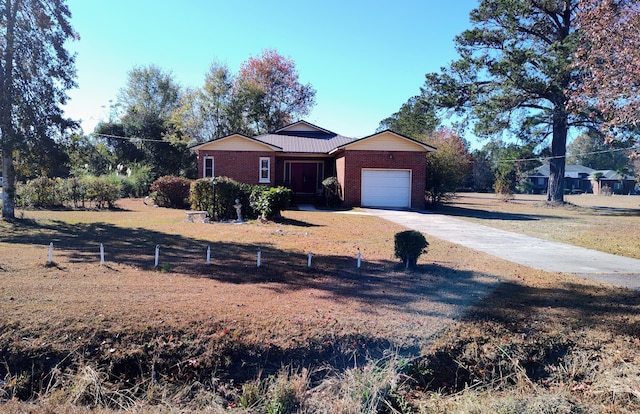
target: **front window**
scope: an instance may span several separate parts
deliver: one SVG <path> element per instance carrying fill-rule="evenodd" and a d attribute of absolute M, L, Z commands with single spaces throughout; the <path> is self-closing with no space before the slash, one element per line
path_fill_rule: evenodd
<path fill-rule="evenodd" d="M 214 158 L 212 157 L 205 157 L 204 159 L 203 178 L 205 178 L 210 177 L 208 178 L 214 177 Z"/>
<path fill-rule="evenodd" d="M 270 158 L 268 157 L 261 157 L 259 161 L 259 166 L 260 164 L 259 171 L 259 182 L 262 183 L 269 183 L 270 181 Z"/>

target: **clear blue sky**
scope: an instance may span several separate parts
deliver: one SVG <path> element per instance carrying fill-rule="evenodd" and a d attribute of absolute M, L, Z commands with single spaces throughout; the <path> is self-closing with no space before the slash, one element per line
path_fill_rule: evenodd
<path fill-rule="evenodd" d="M 398 110 L 409 97 L 418 94 L 426 73 L 436 71 L 456 58 L 453 38 L 469 26 L 469 12 L 478 4 L 477 0 L 433 0 L 359 1 L 341 0 L 309 1 L 259 1 L 186 0 L 173 2 L 161 0 L 68 0 L 74 29 L 80 34 L 80 40 L 69 45 L 77 54 L 76 64 L 78 88 L 69 92 L 71 99 L 66 108 L 67 116 L 80 119 L 85 133 L 91 133 L 98 121 L 107 119 L 109 100 L 116 101 L 119 90 L 126 85 L 128 71 L 135 67 L 153 64 L 171 72 L 182 86 L 201 87 L 212 60 L 225 62 L 235 74 L 241 63 L 270 47 L 295 61 L 302 82 L 312 84 L 316 90 L 316 106 L 305 120 L 346 136 L 361 137 L 374 133 L 380 121 Z"/>

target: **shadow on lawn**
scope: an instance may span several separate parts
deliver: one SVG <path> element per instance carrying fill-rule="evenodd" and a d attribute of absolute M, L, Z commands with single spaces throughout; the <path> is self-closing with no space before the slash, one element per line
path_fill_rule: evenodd
<path fill-rule="evenodd" d="M 100 242 L 104 246 L 106 262 L 117 263 L 149 270 L 154 270 L 155 248 L 159 246 L 159 270 L 183 274 L 191 277 L 208 278 L 229 284 L 268 284 L 268 288 L 282 292 L 305 289 L 315 289 L 326 293 L 326 297 L 335 300 L 356 299 L 364 309 L 375 312 L 375 306 L 388 306 L 425 316 L 444 316 L 441 311 L 419 306 L 427 300 L 436 301 L 448 306 L 467 306 L 470 298 L 481 297 L 495 285 L 495 278 L 479 278 L 477 273 L 457 270 L 438 264 L 422 264 L 412 271 L 406 271 L 400 262 L 386 260 L 373 262 L 363 260 L 361 268 L 357 268 L 357 258 L 343 255 L 317 255 L 312 258 L 312 268 L 308 267 L 308 255 L 299 251 L 284 251 L 268 245 L 211 242 L 140 228 L 125 228 L 103 223 L 88 223 L 71 224 L 60 221 L 43 223 L 30 220 L 22 220 L 19 225 L 6 229 L 1 240 L 8 243 L 41 245 L 44 258 L 50 241 L 54 243 L 54 262 L 87 263 L 100 263 Z M 210 265 L 206 264 L 207 247 L 210 247 Z M 257 267 L 257 253 L 261 251 L 261 267 Z"/>
<path fill-rule="evenodd" d="M 521 214 L 515 213 L 490 211 L 479 208 L 468 208 L 445 205 L 440 208 L 437 212 L 445 215 L 457 217 L 466 217 L 491 220 L 503 220 L 526 221 L 535 221 L 545 219 L 561 218 L 563 217 L 549 215 L 527 214 Z"/>
<path fill-rule="evenodd" d="M 45 250 L 51 241 L 54 245 L 54 261 L 57 254 L 64 255 L 71 263 L 90 262 L 99 262 L 100 243 L 104 245 L 105 261 L 149 269 L 154 267 L 156 245 L 160 248 L 159 265 L 168 264 L 171 269 L 177 271 L 177 267 L 186 274 L 193 274 L 199 263 L 205 264 L 207 246 L 211 248 L 211 260 L 223 260 L 227 263 L 226 267 L 239 264 L 250 251 L 257 252 L 257 246 L 228 243 L 218 243 L 201 240 L 140 228 L 124 228 L 105 223 L 83 223 L 71 224 L 61 221 L 53 221 L 45 223 L 32 220 L 21 220 L 19 225 L 6 230 L 0 240 L 11 243 L 42 245 Z"/>
<path fill-rule="evenodd" d="M 627 335 L 640 338 L 640 317 L 635 315 L 640 315 L 640 292 L 621 288 L 602 286 L 592 286 L 569 282 L 553 288 L 544 288 L 525 286 L 516 283 L 509 282 L 501 284 L 464 318 L 468 320 L 491 320 L 500 322 L 505 326 L 512 326 L 516 329 L 520 329 L 513 321 L 527 321 L 542 309 L 561 310 L 569 315 L 572 323 L 589 328 L 596 328 L 618 335 Z M 484 306 L 483 303 L 491 303 L 491 306 Z"/>
<path fill-rule="evenodd" d="M 294 226 L 301 227 L 323 227 L 322 225 L 314 224 L 294 219 L 283 217 L 278 220 L 278 223 L 281 224 Z"/>
<path fill-rule="evenodd" d="M 362 262 L 362 268 L 356 269 L 357 258 L 343 255 L 314 256 L 311 269 L 307 267 L 307 257 L 304 253 L 278 250 L 271 245 L 216 243 L 140 228 L 124 228 L 105 223 L 71 224 L 59 221 L 42 222 L 22 220 L 19 226 L 7 227 L 0 240 L 6 243 L 41 245 L 45 258 L 49 241 L 54 243 L 54 256 L 64 257 L 61 263 L 99 263 L 99 243 L 105 244 L 106 261 L 152 270 L 155 246 L 160 244 L 160 267 L 168 262 L 171 271 L 192 277 L 205 278 L 231 284 L 264 284 L 267 288 L 285 293 L 292 290 L 313 289 L 315 295 L 325 295 L 329 299 L 362 307 L 364 311 L 375 314 L 380 307 L 393 308 L 411 317 L 420 316 L 453 317 L 452 309 L 463 309 L 493 289 L 496 283 L 469 271 L 458 271 L 443 264 L 422 264 L 412 271 L 407 271 L 396 261 Z M 244 381 L 275 373 L 284 366 L 317 367 L 313 373 L 315 381 L 332 371 L 340 371 L 385 357 L 390 349 L 400 355 L 413 357 L 419 354 L 419 341 L 425 340 L 425 333 L 411 323 L 399 321 L 407 324 L 408 335 L 416 339 L 404 341 L 363 333 L 343 336 L 330 333 L 303 343 L 296 347 L 284 349 L 266 343 L 259 345 L 240 344 L 230 340 L 221 344 L 196 342 L 193 349 L 179 353 L 173 351 L 160 354 L 159 361 L 152 360 L 154 353 L 136 353 L 120 358 L 103 356 L 97 351 L 90 355 L 99 363 L 110 367 L 110 375 L 119 381 L 136 383 L 137 376 L 150 377 L 152 367 L 168 378 L 212 378 L 213 367 L 223 366 L 226 357 L 231 364 L 225 369 L 227 378 Z M 45 383 L 53 362 L 62 364 L 68 357 L 64 355 L 49 355 L 50 359 L 38 358 L 36 369 L 27 351 L 0 354 L 15 371 L 29 366 L 36 382 Z M 150 331 L 142 338 L 121 337 L 122 345 L 113 347 L 128 349 L 130 344 L 151 343 L 159 333 Z M 186 355 L 208 355 L 219 360 L 203 361 L 202 369 L 183 365 Z M 91 337 L 92 344 L 84 345 L 87 349 L 99 350 L 104 337 L 79 334 L 73 337 Z M 199 337 L 205 326 L 194 326 L 195 332 L 173 333 L 178 337 Z M 263 264 L 259 269 L 256 265 L 257 248 L 261 248 Z M 205 265 L 206 247 L 211 246 L 211 265 Z M 223 346 L 215 352 L 202 351 L 212 346 Z M 210 332 L 221 332 L 224 326 L 214 326 Z M 61 270 L 73 271 L 71 265 Z M 20 398 L 29 399 L 32 395 L 26 394 Z M 436 333 L 429 328 L 428 335 Z M 434 307 L 433 302 L 443 305 Z"/>
<path fill-rule="evenodd" d="M 640 217 L 640 208 L 637 209 L 629 208 L 609 207 L 599 206 L 588 207 L 589 209 L 594 211 L 600 215 L 607 216 L 636 216 Z"/>

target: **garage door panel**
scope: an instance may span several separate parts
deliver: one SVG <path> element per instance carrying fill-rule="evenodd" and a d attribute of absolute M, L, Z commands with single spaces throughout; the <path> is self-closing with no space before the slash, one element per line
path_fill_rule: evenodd
<path fill-rule="evenodd" d="M 372 170 L 362 169 L 362 197 L 361 201 L 363 206 L 380 207 L 410 207 L 411 182 L 411 172 L 407 170 Z"/>
<path fill-rule="evenodd" d="M 409 188 L 408 181 L 406 177 L 397 178 L 391 177 L 382 177 L 376 180 L 371 180 L 367 184 L 374 185 L 378 187 L 390 188 L 395 187 L 405 188 Z"/>

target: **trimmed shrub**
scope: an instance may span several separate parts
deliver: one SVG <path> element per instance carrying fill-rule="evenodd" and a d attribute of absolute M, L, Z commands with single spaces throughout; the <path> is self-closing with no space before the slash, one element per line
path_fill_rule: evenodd
<path fill-rule="evenodd" d="M 172 176 L 163 176 L 154 181 L 150 186 L 151 196 L 154 201 L 154 203 L 160 207 L 175 208 L 184 208 L 189 206 L 190 180 L 182 177 Z"/>
<path fill-rule="evenodd" d="M 234 206 L 237 199 L 242 206 L 242 217 L 248 219 L 254 219 L 259 216 L 270 219 L 279 217 L 281 211 L 285 209 L 290 205 L 291 195 L 291 190 L 284 187 L 271 188 L 266 186 L 240 183 L 227 177 L 215 177 L 215 195 L 212 179 L 199 179 L 192 183 L 189 198 L 192 210 L 207 211 L 213 220 L 232 220 L 238 218 Z"/>
<path fill-rule="evenodd" d="M 215 194 L 213 198 L 215 201 L 213 211 L 209 213 L 215 220 L 230 220 L 238 218 L 234 207 L 236 198 L 242 206 L 242 214 L 244 218 L 255 219 L 259 215 L 252 207 L 250 201 L 250 195 L 255 188 L 265 188 L 267 187 L 255 186 L 238 182 L 226 177 L 216 177 Z"/>
<path fill-rule="evenodd" d="M 89 176 L 82 179 L 85 183 L 87 199 L 95 203 L 96 208 L 107 208 L 111 209 L 115 207 L 115 202 L 121 198 L 122 186 L 119 176 L 113 175 L 104 175 L 97 177 L 93 177 Z"/>
<path fill-rule="evenodd" d="M 419 256 L 427 252 L 428 242 L 422 233 L 414 230 L 408 230 L 402 232 L 396 233 L 394 237 L 395 251 L 395 257 L 400 259 L 406 264 L 407 268 L 411 268 L 415 267 Z"/>
<path fill-rule="evenodd" d="M 322 181 L 324 192 L 326 204 L 327 207 L 338 207 L 341 202 L 341 187 L 337 177 L 333 176 L 329 177 Z"/>
<path fill-rule="evenodd" d="M 254 187 L 250 185 L 237 182 L 227 177 L 215 177 L 215 193 L 212 179 L 208 178 L 198 179 L 191 185 L 190 198 L 191 208 L 195 210 L 206 211 L 213 220 L 227 220 L 236 219 L 237 215 L 234 207 L 236 198 L 242 205 L 242 213 L 244 218 L 256 218 L 257 214 L 251 207 L 249 200 Z"/>
<path fill-rule="evenodd" d="M 260 216 L 266 219 L 272 219 L 281 217 L 281 211 L 289 207 L 292 193 L 291 189 L 283 187 L 274 187 L 266 189 L 258 189 L 251 194 L 251 207 L 260 214 Z"/>
<path fill-rule="evenodd" d="M 69 203 L 72 202 L 74 208 L 83 207 L 87 196 L 87 187 L 84 179 L 79 177 L 70 177 L 64 181 L 63 189 L 65 201 Z"/>
<path fill-rule="evenodd" d="M 24 207 L 55 208 L 70 206 L 75 208 L 84 207 L 86 201 L 93 202 L 96 208 L 114 208 L 117 200 L 121 198 L 121 178 L 115 175 L 73 177 L 66 179 L 43 177 L 29 181 L 25 184 L 18 184 L 16 188 L 16 206 Z"/>
<path fill-rule="evenodd" d="M 20 206 L 25 206 L 41 208 L 56 208 L 64 206 L 63 180 L 56 178 L 41 177 L 29 181 L 23 186 L 18 186 L 16 204 Z"/>
<path fill-rule="evenodd" d="M 191 182 L 189 199 L 192 210 L 203 211 L 208 211 L 210 217 L 213 217 L 213 193 L 212 180 L 207 178 L 202 178 Z"/>

